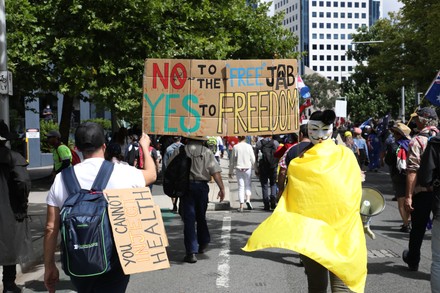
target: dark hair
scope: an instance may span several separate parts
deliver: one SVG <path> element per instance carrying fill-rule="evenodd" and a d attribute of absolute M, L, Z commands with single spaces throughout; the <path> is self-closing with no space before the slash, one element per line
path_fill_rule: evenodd
<path fill-rule="evenodd" d="M 308 129 L 307 124 L 304 124 L 300 125 L 299 131 L 302 136 L 306 138 L 308 138 Z"/>
<path fill-rule="evenodd" d="M 321 121 L 322 122 L 326 125 L 329 125 L 335 122 L 336 116 L 335 112 L 332 110 L 325 110 L 323 111 L 316 111 L 310 116 L 309 120 Z"/>

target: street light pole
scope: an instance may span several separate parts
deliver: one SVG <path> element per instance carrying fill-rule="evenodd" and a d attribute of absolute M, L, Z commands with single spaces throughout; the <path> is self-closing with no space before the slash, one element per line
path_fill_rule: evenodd
<path fill-rule="evenodd" d="M 5 0 L 0 0 L 0 72 L 6 72 L 6 78 L 8 78 L 7 69 L 7 61 L 6 38 L 6 23 L 5 4 Z M 4 120 L 4 121 L 9 127 L 9 98 L 8 93 L 2 94 L 0 92 L 0 120 Z"/>

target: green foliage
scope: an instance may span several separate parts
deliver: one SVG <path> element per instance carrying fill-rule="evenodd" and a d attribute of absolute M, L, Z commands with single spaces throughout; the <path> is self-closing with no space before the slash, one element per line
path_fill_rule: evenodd
<path fill-rule="evenodd" d="M 377 99 L 382 98 L 386 100 L 378 104 L 387 104 L 391 114 L 395 119 L 399 116 L 401 104 L 401 87 L 405 86 L 405 105 L 406 121 L 414 110 L 414 103 L 418 92 L 425 92 L 429 86 L 440 67 L 440 52 L 438 48 L 438 42 L 440 35 L 438 28 L 440 24 L 440 2 L 433 0 L 400 0 L 405 5 L 398 14 L 391 15 L 391 19 L 381 19 L 373 26 L 368 29 L 360 29 L 358 33 L 353 35 L 353 42 L 368 41 L 383 41 L 383 43 L 356 44 L 353 50 L 347 53 L 359 63 L 352 77 L 353 85 L 349 88 L 357 87 L 369 88 L 376 94 L 372 95 Z"/>
<path fill-rule="evenodd" d="M 81 122 L 81 123 L 86 122 L 93 122 L 99 124 L 103 127 L 104 130 L 110 131 L 111 129 L 111 121 L 103 118 L 93 118 L 95 119 L 90 119 L 82 121 Z"/>
<path fill-rule="evenodd" d="M 58 125 L 54 122 L 52 121 L 40 120 L 40 144 L 41 152 L 44 153 L 50 153 L 51 151 L 51 146 L 47 143 L 46 139 L 46 135 L 49 131 L 54 130 L 58 130 Z"/>
<path fill-rule="evenodd" d="M 148 1 L 140 0 L 115 1 L 111 0 L 77 0 L 73 1 L 53 0 L 40 1 L 20 0 L 8 0 L 6 4 L 8 31 L 8 57 L 14 76 L 14 95 L 25 97 L 34 97 L 42 94 L 59 92 L 65 94 L 62 119 L 59 127 L 64 141 L 68 138 L 70 127 L 70 113 L 74 97 L 92 101 L 98 108 L 110 110 L 117 117 L 126 121 L 138 123 L 141 117 L 142 106 L 142 82 L 145 58 L 251 59 L 291 58 L 296 56 L 293 49 L 299 41 L 282 24 L 282 15 L 271 17 L 267 16 L 269 4 L 261 4 L 255 9 L 241 1 L 231 0 L 210 1 L 206 0 L 152 0 Z"/>
<path fill-rule="evenodd" d="M 304 82 L 310 89 L 312 100 L 312 104 L 315 108 L 324 109 L 330 109 L 334 107 L 336 99 L 340 97 L 339 93 L 340 91 L 340 86 L 336 81 L 327 79 L 327 78 L 315 73 L 310 75 L 306 75 L 302 76 Z"/>

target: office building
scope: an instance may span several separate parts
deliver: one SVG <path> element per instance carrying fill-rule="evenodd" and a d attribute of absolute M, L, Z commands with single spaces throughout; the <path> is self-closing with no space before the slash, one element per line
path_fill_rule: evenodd
<path fill-rule="evenodd" d="M 345 81 L 353 71 L 356 62 L 348 57 L 346 53 L 348 49 L 352 47 L 352 34 L 356 32 L 359 27 L 366 27 L 370 26 L 382 16 L 382 0 L 377 0 L 274 0 L 274 9 L 275 13 L 282 11 L 286 13 L 282 24 L 299 37 L 299 44 L 295 49 L 299 52 L 307 52 L 307 55 L 300 60 L 300 66 L 299 70 L 301 74 L 307 73 L 311 70 L 338 82 Z"/>

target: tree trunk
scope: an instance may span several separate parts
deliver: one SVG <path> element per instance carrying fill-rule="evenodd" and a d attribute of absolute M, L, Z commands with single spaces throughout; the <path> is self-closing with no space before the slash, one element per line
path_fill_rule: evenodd
<path fill-rule="evenodd" d="M 60 121 L 59 129 L 61 136 L 61 141 L 66 145 L 68 145 L 68 142 L 70 131 L 71 116 L 73 112 L 73 95 L 72 97 L 69 93 L 65 93 L 64 96 L 63 100 L 62 113 Z"/>

